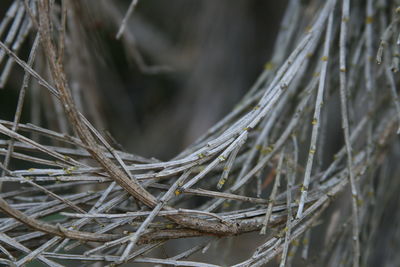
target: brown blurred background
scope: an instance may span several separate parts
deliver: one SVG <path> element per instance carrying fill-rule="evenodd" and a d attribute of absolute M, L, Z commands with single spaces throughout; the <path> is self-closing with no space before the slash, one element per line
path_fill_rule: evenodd
<path fill-rule="evenodd" d="M 100 127 L 107 129 L 126 150 L 145 156 L 153 156 L 163 159 L 171 158 L 189 144 L 232 109 L 241 97 L 251 86 L 269 59 L 286 1 L 240 0 L 207 0 L 203 1 L 191 0 L 157 1 L 139 1 L 136 9 L 130 19 L 122 42 L 115 40 L 118 23 L 109 18 L 119 12 L 122 16 L 127 9 L 130 1 L 118 1 L 119 9 L 110 11 L 110 6 L 102 7 L 93 14 L 93 18 L 77 19 L 87 33 L 93 33 L 93 36 L 82 36 L 88 39 L 92 46 L 88 51 L 97 62 L 86 62 L 86 64 L 97 64 L 96 73 L 90 74 L 96 77 L 88 85 L 96 88 L 84 88 L 95 93 L 98 100 L 97 112 L 105 119 Z M 95 1 L 80 2 L 75 10 L 91 9 Z"/>

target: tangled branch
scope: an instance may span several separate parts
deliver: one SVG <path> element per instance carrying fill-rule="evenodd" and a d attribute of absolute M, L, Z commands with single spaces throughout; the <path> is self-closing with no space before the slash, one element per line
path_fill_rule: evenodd
<path fill-rule="evenodd" d="M 324 266 L 341 261 L 356 267 L 367 262 L 379 220 L 384 214 L 374 209 L 374 203 L 384 203 L 392 195 L 382 193 L 398 184 L 387 176 L 380 176 L 399 153 L 397 132 L 399 128 L 400 108 L 397 85 L 399 64 L 398 9 L 395 1 L 310 1 L 308 9 L 296 0 L 289 1 L 276 42 L 272 58 L 252 87 L 234 109 L 196 141 L 171 160 L 163 161 L 143 157 L 116 149 L 87 119 L 79 103 L 90 102 L 90 98 L 77 96 L 71 86 L 69 74 L 65 67 L 72 55 L 75 29 L 70 15 L 77 11 L 77 3 L 66 1 L 57 2 L 45 0 L 15 1 L 10 6 L 0 25 L 0 59 L 8 59 L 1 72 L 0 85 L 4 86 L 15 63 L 24 71 L 13 121 L 0 120 L 2 168 L 0 199 L 0 262 L 17 267 L 35 259 L 49 266 L 62 266 L 70 260 L 119 265 L 127 262 L 190 266 L 216 266 L 212 260 L 208 263 L 186 259 L 221 239 L 259 231 L 263 241 L 249 257 L 234 266 L 261 266 L 280 254 L 280 266 L 291 266 L 301 239 L 307 237 L 326 209 L 339 198 L 346 201 L 338 210 L 346 222 L 338 223 L 333 214 L 326 229 L 326 250 L 333 253 L 321 253 L 316 261 Z M 55 111 L 65 130 L 61 133 L 33 123 L 21 124 L 21 116 L 27 92 L 36 86 L 55 99 L 63 111 Z M 196 244 L 174 257 L 163 257 L 152 254 L 157 247 L 168 246 L 173 239 L 183 240 L 196 237 Z M 117 36 L 129 41 L 128 20 L 137 2 L 133 0 Z M 28 59 L 24 60 L 18 51 L 30 34 L 35 36 Z M 338 151 L 328 151 L 332 130 L 344 140 Z M 98 8 L 106 15 L 115 16 L 115 6 L 100 0 Z M 341 116 L 342 128 L 333 122 Z M 308 246 L 304 244 L 302 255 L 307 255 Z M 314 9 L 315 17 L 310 20 L 310 9 Z M 198 195 L 205 201 L 192 201 Z M 351 215 L 346 213 L 346 206 L 352 209 Z M 82 192 L 83 185 L 91 190 Z"/>

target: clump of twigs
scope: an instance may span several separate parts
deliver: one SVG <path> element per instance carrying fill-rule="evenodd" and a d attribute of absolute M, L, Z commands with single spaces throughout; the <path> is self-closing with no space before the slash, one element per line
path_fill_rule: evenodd
<path fill-rule="evenodd" d="M 289 1 L 275 45 L 273 56 L 253 86 L 233 110 L 175 158 L 165 161 L 150 159 L 119 150 L 109 143 L 83 114 L 92 99 L 79 93 L 72 86 L 68 64 L 78 52 L 72 41 L 79 39 L 78 26 L 69 14 L 76 8 L 72 2 L 40 0 L 22 1 L 15 0 L 0 23 L 0 62 L 6 60 L 0 74 L 0 86 L 4 86 L 14 64 L 24 71 L 13 121 L 0 120 L 2 168 L 0 200 L 0 263 L 12 266 L 21 266 L 33 260 L 52 266 L 68 265 L 70 261 L 116 265 L 128 262 L 188 266 L 217 266 L 214 261 L 196 261 L 190 257 L 221 239 L 250 232 L 260 232 L 264 241 L 247 258 L 234 266 L 260 266 L 276 258 L 281 266 L 292 266 L 294 258 L 300 256 L 321 266 L 357 266 L 370 264 L 380 221 L 384 214 L 384 204 L 394 198 L 393 189 L 400 186 L 388 172 L 399 153 L 397 132 L 399 127 L 400 112 L 397 86 L 399 58 L 397 1 L 356 1 L 344 0 L 310 1 L 309 6 L 297 0 Z M 28 90 L 36 98 L 48 93 L 48 98 L 59 104 L 56 112 L 61 132 L 38 125 L 33 116 L 31 123 L 21 123 L 21 114 Z M 314 260 L 307 258 L 309 246 L 302 241 L 302 251 L 297 252 L 301 240 L 307 241 L 321 218 L 326 218 L 325 247 Z M 158 247 L 168 246 L 170 240 L 197 237 L 197 243 L 171 258 L 151 253 Z M 18 51 L 29 35 L 33 37 L 28 59 L 22 59 Z M 133 0 L 117 36 L 125 36 L 130 14 L 137 3 Z M 343 144 L 337 149 L 329 149 L 333 132 L 341 137 Z M 336 199 L 344 199 L 331 216 L 324 212 Z M 113 14 L 108 2 L 103 8 L 103 15 Z M 198 195 L 207 201 L 191 202 Z M 83 185 L 90 191 L 81 191 Z"/>

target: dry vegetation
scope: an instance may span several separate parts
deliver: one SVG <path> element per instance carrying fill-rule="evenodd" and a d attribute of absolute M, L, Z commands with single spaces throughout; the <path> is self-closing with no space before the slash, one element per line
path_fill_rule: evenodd
<path fill-rule="evenodd" d="M 118 265 L 126 262 L 181 266 L 218 266 L 231 263 L 229 259 L 235 248 L 235 241 L 222 248 L 214 245 L 222 240 L 252 232 L 259 233 L 258 241 L 253 243 L 253 252 L 234 266 L 260 266 L 270 262 L 284 266 L 299 266 L 304 263 L 323 266 L 397 266 L 400 261 L 395 249 L 400 239 L 400 231 L 392 226 L 400 224 L 400 215 L 394 207 L 398 204 L 399 174 L 398 164 L 400 147 L 396 133 L 399 129 L 400 107 L 398 95 L 400 41 L 398 25 L 400 18 L 398 3 L 393 0 L 365 0 L 289 1 L 283 17 L 271 59 L 257 80 L 234 109 L 193 143 L 173 158 L 166 161 L 139 156 L 125 151 L 100 130 L 106 124 L 96 111 L 97 100 L 90 61 L 91 43 L 84 42 L 89 34 L 81 24 L 95 13 L 103 23 L 113 25 L 117 36 L 141 71 L 154 74 L 169 71 L 169 66 L 148 66 L 135 45 L 134 31 L 128 25 L 138 1 L 132 0 L 124 19 L 113 1 L 98 1 L 90 9 L 82 7 L 82 1 L 14 0 L 0 23 L 1 72 L 0 83 L 3 87 L 9 78 L 20 87 L 13 121 L 0 120 L 1 185 L 0 200 L 0 263 L 10 266 L 22 266 L 34 260 L 49 266 L 80 264 Z M 178 254 L 166 256 L 157 249 L 171 245 L 171 239 L 190 240 Z M 321 237 L 317 242 L 318 251 L 308 258 L 310 239 L 316 226 Z M 209 248 L 219 251 L 222 259 L 199 258 Z M 28 123 L 21 122 L 21 115 L 26 108 L 30 114 Z M 43 113 L 57 122 L 56 131 L 50 121 L 43 120 Z M 11 75 L 13 68 L 22 71 L 23 75 Z M 23 44 L 27 46 L 29 55 L 21 52 Z M 389 248 L 388 236 L 394 248 Z"/>

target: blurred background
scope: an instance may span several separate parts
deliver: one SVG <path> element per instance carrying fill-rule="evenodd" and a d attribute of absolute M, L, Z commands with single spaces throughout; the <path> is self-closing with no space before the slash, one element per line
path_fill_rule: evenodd
<path fill-rule="evenodd" d="M 109 47 L 99 47 L 96 58 L 98 66 L 97 83 L 100 112 L 106 117 L 107 128 L 124 148 L 144 156 L 153 156 L 164 160 L 170 158 L 190 144 L 223 116 L 228 113 L 255 81 L 269 59 L 286 1 L 241 0 L 231 1 L 227 0 L 217 1 L 210 0 L 202 1 L 193 0 L 157 1 L 139 1 L 121 42 L 115 41 L 115 34 L 119 23 L 111 24 L 109 14 L 104 14 L 109 17 L 83 26 L 100 28 Z M 121 1 L 119 12 L 126 11 L 130 1 Z M 110 11 L 110 7 L 102 9 Z"/>

